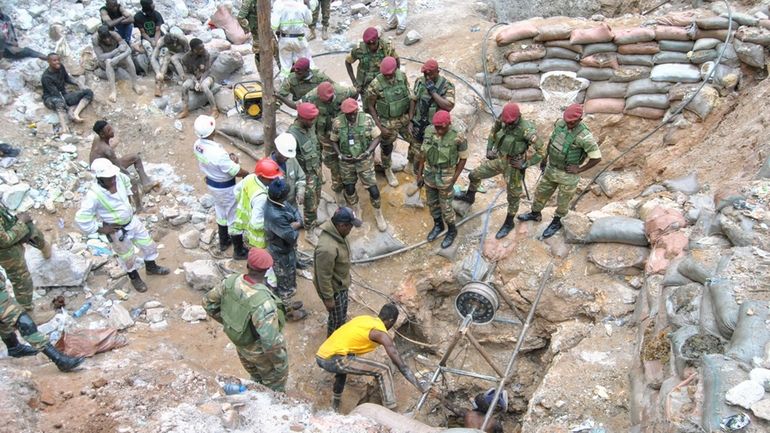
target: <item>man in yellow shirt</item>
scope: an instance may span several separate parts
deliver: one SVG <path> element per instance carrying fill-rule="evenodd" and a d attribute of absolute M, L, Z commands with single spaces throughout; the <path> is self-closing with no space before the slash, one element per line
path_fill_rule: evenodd
<path fill-rule="evenodd" d="M 352 374 L 372 376 L 377 379 L 380 389 L 383 405 L 391 410 L 397 406 L 393 384 L 393 375 L 389 365 L 358 356 L 374 351 L 380 344 L 384 347 L 387 354 L 405 378 L 422 393 L 428 390 L 427 382 L 417 380 L 410 368 L 403 362 L 392 339 L 387 332 L 396 323 L 399 313 L 394 303 L 388 303 L 381 308 L 378 317 L 364 315 L 355 317 L 332 333 L 320 347 L 316 354 L 317 364 L 325 370 L 335 374 L 332 404 L 333 410 L 338 411 L 347 375 Z"/>

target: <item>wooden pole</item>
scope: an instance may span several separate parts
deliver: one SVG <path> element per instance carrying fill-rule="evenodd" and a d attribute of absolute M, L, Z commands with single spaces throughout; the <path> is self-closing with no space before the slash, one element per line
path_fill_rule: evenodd
<path fill-rule="evenodd" d="M 258 37 L 260 42 L 260 60 L 258 69 L 263 88 L 263 114 L 262 118 L 264 134 L 264 157 L 269 156 L 274 147 L 274 141 L 276 134 L 276 114 L 275 93 L 273 78 L 273 48 L 277 49 L 270 23 L 271 11 L 271 0 L 257 0 L 258 22 L 258 35 L 252 35 L 252 37 Z"/>

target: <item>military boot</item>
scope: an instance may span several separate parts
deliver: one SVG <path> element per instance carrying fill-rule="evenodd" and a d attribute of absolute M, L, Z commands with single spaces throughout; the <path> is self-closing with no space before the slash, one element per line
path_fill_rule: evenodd
<path fill-rule="evenodd" d="M 475 202 L 475 198 L 476 192 L 475 190 L 468 189 L 465 193 L 461 195 L 456 197 L 456 199 L 467 203 L 472 204 Z"/>
<path fill-rule="evenodd" d="M 231 235 L 231 240 L 233 247 L 233 260 L 246 260 L 248 255 L 248 249 L 244 245 L 243 239 L 243 235 Z"/>
<path fill-rule="evenodd" d="M 158 265 L 154 260 L 146 260 L 145 262 L 146 270 L 147 274 L 152 275 L 167 275 L 170 273 L 170 269 L 166 267 Z"/>
<path fill-rule="evenodd" d="M 145 282 L 141 278 L 137 270 L 133 270 L 135 271 L 128 272 L 128 275 L 133 288 L 138 292 L 142 293 L 147 292 L 148 288 Z"/>
<path fill-rule="evenodd" d="M 315 39 L 316 39 L 317 35 L 316 34 L 316 29 L 315 27 L 311 27 L 309 30 L 309 33 L 306 39 L 307 41 L 311 41 Z"/>
<path fill-rule="evenodd" d="M 507 236 L 514 227 L 514 215 L 508 214 L 503 224 L 496 234 L 495 237 L 496 239 L 500 239 Z"/>
<path fill-rule="evenodd" d="M 448 224 L 447 232 L 444 239 L 441 244 L 441 248 L 445 249 L 452 245 L 457 235 L 457 230 L 455 224 Z"/>
<path fill-rule="evenodd" d="M 387 223 L 384 217 L 380 208 L 375 208 L 374 210 L 374 214 L 378 230 L 381 232 L 385 232 L 387 229 Z"/>
<path fill-rule="evenodd" d="M 29 356 L 33 356 L 39 352 L 29 345 L 20 343 L 17 336 L 15 332 L 7 336 L 2 337 L 2 341 L 5 343 L 9 357 L 17 358 Z"/>
<path fill-rule="evenodd" d="M 434 226 L 427 236 L 427 241 L 431 242 L 437 238 L 443 231 L 445 227 L 443 221 L 443 219 L 439 217 L 440 218 L 434 218 Z"/>
<path fill-rule="evenodd" d="M 390 186 L 396 188 L 399 184 L 399 182 L 395 175 L 390 167 L 384 169 L 384 173 L 387 181 Z"/>
<path fill-rule="evenodd" d="M 530 213 L 520 215 L 516 218 L 522 221 L 538 221 L 538 222 L 542 220 L 542 216 L 540 212 L 528 212 Z"/>
<path fill-rule="evenodd" d="M 563 227 L 559 216 L 554 216 L 550 224 L 544 231 L 542 235 L 544 239 L 552 236 Z"/>
<path fill-rule="evenodd" d="M 61 372 L 69 372 L 76 368 L 83 362 L 84 358 L 82 357 L 70 357 L 60 352 L 49 343 L 44 349 L 43 352 L 57 367 Z"/>
<path fill-rule="evenodd" d="M 220 251 L 224 251 L 228 249 L 231 244 L 232 246 L 232 241 L 229 234 L 227 225 L 218 225 L 219 247 Z"/>
<path fill-rule="evenodd" d="M 328 26 L 324 26 L 322 29 L 322 39 L 324 40 L 328 40 L 329 36 L 328 31 Z"/>

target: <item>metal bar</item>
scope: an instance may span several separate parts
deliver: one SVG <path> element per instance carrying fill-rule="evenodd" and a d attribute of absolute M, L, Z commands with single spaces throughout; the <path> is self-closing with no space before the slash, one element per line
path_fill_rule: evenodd
<path fill-rule="evenodd" d="M 479 374 L 477 373 L 464 370 L 447 367 L 440 367 L 441 370 L 450 373 L 458 375 L 476 378 L 493 382 L 498 382 L 500 379 L 497 377 Z"/>
<path fill-rule="evenodd" d="M 504 375 L 500 380 L 497 387 L 492 401 L 486 414 L 480 430 L 485 431 L 490 421 L 493 414 L 501 393 L 507 381 L 512 375 L 513 367 L 515 363 L 517 356 L 521 349 L 531 322 L 534 317 L 535 311 L 543 293 L 546 283 L 550 277 L 553 267 L 553 261 L 546 268 L 535 298 L 530 309 L 526 320 L 520 332 L 517 343 L 509 361 Z"/>
<path fill-rule="evenodd" d="M 496 291 L 508 306 L 519 321 L 519 325 L 520 324 L 524 323 L 524 318 L 523 318 L 515 305 L 512 300 L 504 290 L 501 287 L 500 289 L 496 289 Z"/>
<path fill-rule="evenodd" d="M 483 358 L 497 374 L 500 378 L 504 377 L 504 373 L 500 370 L 486 351 L 480 344 L 476 338 L 469 332 L 466 335 L 468 339 L 471 343 L 476 349 Z"/>
<path fill-rule="evenodd" d="M 491 321 L 496 322 L 507 324 L 516 325 L 522 325 L 523 321 L 518 319 L 518 318 L 514 320 L 514 319 L 499 317 L 494 317 Z"/>

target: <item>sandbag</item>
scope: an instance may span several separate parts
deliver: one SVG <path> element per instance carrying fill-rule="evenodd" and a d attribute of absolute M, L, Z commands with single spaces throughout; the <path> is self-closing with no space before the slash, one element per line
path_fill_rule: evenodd
<path fill-rule="evenodd" d="M 770 340 L 770 331 L 765 323 L 768 319 L 768 311 L 767 302 L 763 302 L 751 300 L 746 300 L 740 307 L 737 319 L 736 326 L 729 343 L 726 355 L 743 362 L 750 363 L 754 357 L 762 358 L 764 355 L 764 347 Z"/>
<path fill-rule="evenodd" d="M 724 46 L 724 52 L 722 55 L 722 60 L 720 61 L 720 65 L 732 67 L 736 68 L 740 67 L 740 60 L 737 55 L 735 48 L 732 42 L 728 44 L 719 43 L 715 49 L 717 53 L 721 52 Z"/>
<path fill-rule="evenodd" d="M 735 28 L 730 33 L 726 30 L 703 30 L 699 29 L 694 32 L 692 39 L 695 40 L 706 38 L 714 38 L 723 41 L 727 39 L 728 35 L 732 33 L 731 38 L 734 36 L 735 32 Z"/>
<path fill-rule="evenodd" d="M 711 50 L 706 50 L 692 51 L 687 54 L 691 62 L 695 64 L 701 64 L 716 59 L 718 55 L 717 51 L 713 49 L 709 49 Z"/>
<path fill-rule="evenodd" d="M 676 373 L 680 379 L 683 379 L 685 368 L 697 366 L 700 357 L 686 356 L 683 354 L 685 345 L 687 340 L 699 334 L 699 328 L 694 324 L 690 324 L 685 319 L 675 320 L 679 315 L 677 311 L 668 311 L 675 306 L 669 305 L 668 298 L 666 306 L 670 324 L 674 318 L 674 325 L 679 328 L 674 332 L 669 335 L 671 342 L 671 350 L 673 357 L 673 363 Z M 687 311 L 683 316 L 687 317 Z M 670 296 L 674 295 L 673 292 Z"/>
<path fill-rule="evenodd" d="M 504 65 L 499 74 L 504 77 L 511 75 L 536 74 L 539 72 L 539 62 L 521 62 L 523 63 L 509 64 Z"/>
<path fill-rule="evenodd" d="M 699 39 L 695 41 L 693 45 L 692 50 L 705 50 L 714 48 L 722 42 L 722 40 L 711 38 L 702 38 L 704 39 Z"/>
<path fill-rule="evenodd" d="M 583 104 L 585 101 L 586 90 L 580 90 L 575 97 L 574 102 L 576 103 Z"/>
<path fill-rule="evenodd" d="M 654 81 L 683 82 L 698 82 L 701 78 L 700 70 L 697 66 L 688 64 L 661 64 L 653 67 L 650 78 Z"/>
<path fill-rule="evenodd" d="M 252 144 L 259 145 L 264 143 L 264 136 L 263 125 L 261 121 L 259 121 L 244 119 L 238 116 L 229 117 L 217 122 L 217 129 L 222 132 L 233 137 L 241 139 L 246 142 Z"/>
<path fill-rule="evenodd" d="M 618 48 L 617 44 L 611 43 L 598 43 L 596 44 L 591 44 L 584 46 L 583 50 L 582 52 L 583 56 L 588 56 L 599 53 L 610 52 L 617 52 Z"/>
<path fill-rule="evenodd" d="M 732 11 L 733 28 L 735 28 L 739 25 L 746 26 L 757 26 L 759 23 L 759 19 L 747 13 Z M 729 14 L 724 13 L 719 15 L 727 19 Z"/>
<path fill-rule="evenodd" d="M 578 43 L 582 45 L 612 41 L 614 37 L 612 30 L 606 23 L 601 23 L 599 26 L 590 28 L 578 29 L 573 30 L 570 36 L 570 43 L 574 45 Z"/>
<path fill-rule="evenodd" d="M 655 18 L 655 23 L 660 26 L 673 26 L 684 27 L 690 25 L 699 14 L 693 10 L 685 10 L 687 11 L 672 12 L 665 15 L 661 16 Z"/>
<path fill-rule="evenodd" d="M 584 57 L 580 61 L 580 65 L 587 67 L 606 68 L 616 69 L 620 67 L 617 61 L 617 53 L 607 53 L 600 53 Z"/>
<path fill-rule="evenodd" d="M 741 70 L 737 68 L 726 66 L 721 64 L 716 67 L 716 70 L 711 77 L 709 82 L 717 88 L 721 88 L 729 90 L 733 90 L 741 80 L 742 74 Z M 701 65 L 701 76 L 702 80 L 706 80 L 715 64 L 714 62 L 706 62 Z M 713 106 L 717 101 L 713 101 Z"/>
<path fill-rule="evenodd" d="M 671 86 L 668 92 L 669 100 L 672 101 L 679 101 L 685 98 L 689 94 L 695 91 L 699 86 L 699 84 L 686 84 L 678 83 Z"/>
<path fill-rule="evenodd" d="M 662 119 L 666 115 L 666 110 L 659 109 L 646 107 L 637 107 L 632 109 L 625 109 L 624 114 L 652 120 Z"/>
<path fill-rule="evenodd" d="M 697 173 L 691 172 L 684 176 L 673 179 L 665 180 L 662 185 L 670 191 L 675 192 L 680 192 L 687 195 L 691 195 L 697 193 L 701 187 L 697 177 Z"/>
<path fill-rule="evenodd" d="M 614 69 L 604 68 L 582 67 L 577 72 L 577 78 L 583 78 L 587 79 L 591 81 L 604 81 L 608 80 L 614 76 Z"/>
<path fill-rule="evenodd" d="M 538 35 L 534 37 L 535 41 L 548 41 L 569 39 L 573 30 L 573 27 L 567 24 L 561 23 L 562 24 L 543 25 L 538 28 Z"/>
<path fill-rule="evenodd" d="M 586 243 L 610 242 L 641 246 L 648 246 L 648 241 L 644 231 L 644 222 L 638 219 L 625 217 L 604 217 L 596 220 L 592 225 L 586 238 Z M 593 101 L 590 100 L 586 102 L 586 113 L 589 104 Z"/>
<path fill-rule="evenodd" d="M 682 63 L 689 64 L 690 60 L 688 57 L 687 53 L 668 51 L 663 51 L 653 56 L 652 60 L 655 65 L 661 64 L 672 63 Z"/>
<path fill-rule="evenodd" d="M 700 262 L 691 257 L 687 257 L 678 264 L 678 272 L 685 277 L 693 281 L 703 284 L 711 277 L 711 272 L 704 267 Z"/>
<path fill-rule="evenodd" d="M 657 42 L 644 42 L 640 43 L 622 45 L 618 46 L 618 54 L 656 54 L 661 50 Z"/>
<path fill-rule="evenodd" d="M 666 40 L 663 40 L 658 43 L 660 51 L 668 51 L 683 52 L 685 53 L 693 50 L 694 44 L 692 41 Z"/>
<path fill-rule="evenodd" d="M 539 72 L 563 71 L 576 72 L 580 69 L 580 64 L 576 61 L 569 60 L 563 59 L 543 59 L 539 64 Z"/>
<path fill-rule="evenodd" d="M 546 58 L 554 58 L 570 60 L 576 61 L 580 60 L 580 54 L 578 54 L 573 51 L 563 48 L 555 47 L 546 48 Z"/>
<path fill-rule="evenodd" d="M 765 55 L 763 47 L 757 44 L 735 40 L 733 43 L 735 50 L 740 61 L 750 66 L 758 68 L 765 68 Z"/>
<path fill-rule="evenodd" d="M 532 38 L 538 35 L 538 30 L 530 21 L 523 21 L 510 24 L 504 27 L 495 35 L 495 39 L 498 46 L 505 46 L 519 40 Z"/>
<path fill-rule="evenodd" d="M 655 39 L 659 41 L 668 40 L 685 41 L 689 41 L 690 39 L 686 29 L 683 27 L 675 26 L 671 26 L 659 25 L 655 27 Z"/>
<path fill-rule="evenodd" d="M 653 66 L 652 55 L 620 55 L 617 56 L 617 60 L 620 65 L 626 65 L 649 66 L 649 67 Z"/>
<path fill-rule="evenodd" d="M 539 88 L 523 88 L 512 90 L 500 85 L 490 86 L 490 94 L 493 98 L 518 102 L 531 102 L 544 100 L 542 92 Z"/>
<path fill-rule="evenodd" d="M 638 28 L 631 28 L 617 29 L 613 30 L 614 37 L 613 41 L 618 45 L 627 44 L 634 44 L 642 42 L 648 42 L 655 39 L 655 33 L 654 29 L 637 27 Z"/>
<path fill-rule="evenodd" d="M 666 270 L 666 272 L 662 283 L 664 287 L 675 286 L 679 286 L 687 284 L 694 282 L 693 281 L 681 274 L 678 270 L 679 263 L 681 263 L 682 259 L 678 259 L 671 262 Z"/>
<path fill-rule="evenodd" d="M 660 109 L 663 110 L 668 109 L 670 105 L 666 94 L 638 94 L 627 98 L 625 105 L 626 110 L 643 107 Z"/>
<path fill-rule="evenodd" d="M 716 30 L 727 29 L 730 25 L 730 19 L 723 17 L 705 17 L 696 19 L 695 22 L 699 29 L 708 30 Z M 732 25 L 733 29 L 737 29 L 737 26 L 734 22 Z"/>
<path fill-rule="evenodd" d="M 650 77 L 651 68 L 646 66 L 621 66 L 613 71 L 613 75 L 610 81 L 617 82 L 630 82 L 635 81 L 646 78 Z"/>
<path fill-rule="evenodd" d="M 703 400 L 701 410 L 701 426 L 705 432 L 722 432 L 720 424 L 723 419 L 736 413 L 735 408 L 726 404 L 725 393 L 745 379 L 746 373 L 739 367 L 738 363 L 723 355 L 710 354 L 702 356 L 698 377 L 703 384 Z"/>
<path fill-rule="evenodd" d="M 241 54 L 235 51 L 225 51 L 218 55 L 212 64 L 209 75 L 216 80 L 214 82 L 220 82 L 230 77 L 231 74 L 242 67 L 244 62 Z"/>
<path fill-rule="evenodd" d="M 544 42 L 546 47 L 556 47 L 561 48 L 568 49 L 577 53 L 580 54 L 583 52 L 583 45 L 571 45 L 568 39 L 566 40 L 556 40 Z"/>
<path fill-rule="evenodd" d="M 587 114 L 603 113 L 606 114 L 622 114 L 625 104 L 625 99 L 621 98 L 601 98 L 599 99 L 590 99 L 586 100 L 584 109 Z"/>
<path fill-rule="evenodd" d="M 508 89 L 514 90 L 515 89 L 532 88 L 536 88 L 540 86 L 540 75 L 535 74 L 533 75 L 516 75 L 508 76 L 504 77 L 502 81 L 502 85 Z"/>
<path fill-rule="evenodd" d="M 628 86 L 625 97 L 629 97 L 640 94 L 665 94 L 668 100 L 668 92 L 672 85 L 666 82 L 656 82 L 649 79 L 642 79 L 631 82 Z"/>
<path fill-rule="evenodd" d="M 707 85 L 701 89 L 684 109 L 696 115 L 700 120 L 704 120 L 713 109 L 718 101 L 719 97 L 719 94 L 715 88 Z M 683 101 L 675 107 L 677 107 L 685 102 Z M 690 98 L 688 94 L 684 99 Z"/>
<path fill-rule="evenodd" d="M 727 339 L 731 338 L 735 329 L 739 314 L 739 306 L 736 302 L 732 282 L 728 280 L 720 278 L 712 278 L 707 281 L 705 285 L 711 300 L 711 302 L 718 330 L 721 336 Z"/>
<path fill-rule="evenodd" d="M 56 349 L 69 356 L 76 357 L 90 357 L 103 352 L 126 346 L 128 342 L 126 335 L 118 334 L 118 330 L 113 328 L 105 328 L 103 329 L 84 329 L 73 332 L 65 331 L 55 345 Z"/>
<path fill-rule="evenodd" d="M 517 63 L 538 60 L 546 56 L 546 47 L 540 44 L 528 44 L 521 47 L 518 47 L 514 50 L 508 53 L 506 57 L 509 63 Z"/>
<path fill-rule="evenodd" d="M 233 44 L 237 45 L 244 44 L 249 39 L 249 35 L 242 29 L 236 18 L 232 16 L 229 8 L 224 5 L 220 5 L 210 19 L 210 23 L 224 31 L 227 39 Z M 255 39 L 258 35 L 254 35 Z"/>
<path fill-rule="evenodd" d="M 627 83 L 597 82 L 592 84 L 588 87 L 586 95 L 587 99 L 614 98 L 624 98 L 628 87 Z"/>
<path fill-rule="evenodd" d="M 485 74 L 481 72 L 474 75 L 475 81 L 480 84 L 485 85 L 485 80 L 487 80 L 489 85 L 496 84 L 503 84 L 503 77 L 497 74 Z"/>

